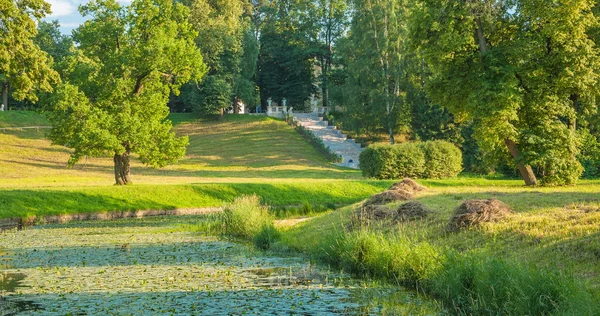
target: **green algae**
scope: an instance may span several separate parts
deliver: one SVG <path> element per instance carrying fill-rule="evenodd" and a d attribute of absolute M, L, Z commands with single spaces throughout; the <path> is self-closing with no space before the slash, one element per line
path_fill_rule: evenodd
<path fill-rule="evenodd" d="M 163 218 L 121 220 L 109 223 L 87 222 L 34 227 L 20 231 L 7 231 L 0 237 L 0 248 L 6 249 L 12 265 L 3 272 L 10 276 L 10 292 L 4 295 L 5 304 L 19 305 L 20 314 L 98 314 L 121 315 L 156 314 L 183 315 L 256 314 L 302 314 L 307 315 L 348 314 L 433 314 L 437 311 L 434 305 L 401 288 L 377 285 L 351 278 L 347 275 L 318 266 L 301 257 L 288 257 L 261 252 L 250 247 L 178 229 L 182 225 L 193 225 L 203 220 L 199 217 Z"/>

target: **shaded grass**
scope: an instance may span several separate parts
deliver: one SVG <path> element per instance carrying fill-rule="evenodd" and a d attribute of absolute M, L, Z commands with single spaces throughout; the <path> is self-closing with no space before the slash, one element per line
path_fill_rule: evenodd
<path fill-rule="evenodd" d="M 347 204 L 356 202 L 387 187 L 388 183 L 376 181 L 318 181 L 320 182 L 274 183 L 237 183 L 178 185 L 141 185 L 118 187 L 96 187 L 74 188 L 0 190 L 0 218 L 69 214 L 76 213 L 114 211 L 129 211 L 133 210 L 191 208 L 220 206 L 225 202 L 229 202 L 241 195 L 257 194 L 264 203 L 275 206 L 300 205 L 304 203 L 321 204 L 331 203 Z"/>

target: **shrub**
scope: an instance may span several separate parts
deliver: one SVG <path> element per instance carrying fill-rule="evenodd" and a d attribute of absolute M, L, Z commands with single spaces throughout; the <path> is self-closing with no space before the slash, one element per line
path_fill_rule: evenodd
<path fill-rule="evenodd" d="M 425 156 L 425 168 L 424 175 L 426 178 L 439 179 L 456 177 L 462 170 L 462 154 L 459 148 L 452 144 L 446 141 L 436 140 L 438 141 L 429 141 L 419 144 Z"/>
<path fill-rule="evenodd" d="M 267 250 L 277 241 L 281 238 L 281 234 L 271 223 L 270 225 L 266 225 L 261 228 L 259 232 L 255 235 L 253 240 L 256 247 L 260 249 Z"/>
<path fill-rule="evenodd" d="M 364 177 L 383 179 L 393 179 L 399 177 L 395 169 L 394 162 L 396 155 L 392 145 L 375 144 L 368 147 L 362 151 L 359 157 L 359 166 L 362 171 Z"/>
<path fill-rule="evenodd" d="M 255 236 L 266 226 L 272 225 L 273 219 L 272 215 L 268 211 L 268 207 L 261 205 L 259 197 L 255 195 L 237 197 L 232 203 L 226 205 L 222 214 L 221 215 L 221 221 L 223 229 L 223 234 L 231 236 L 245 238 L 252 238 Z"/>
<path fill-rule="evenodd" d="M 423 151 L 420 147 L 418 143 L 409 142 L 393 146 L 395 155 L 395 160 L 393 164 L 395 171 L 396 178 L 418 178 L 422 177 L 425 171 L 425 156 Z"/>
<path fill-rule="evenodd" d="M 429 141 L 424 143 L 406 143 L 394 145 L 388 145 L 378 144 L 370 146 L 363 151 L 360 156 L 360 167 L 364 177 L 372 177 L 380 179 L 395 179 L 407 177 L 417 178 L 421 177 L 430 178 L 448 178 L 457 176 L 462 170 L 462 152 L 454 145 L 445 141 Z"/>

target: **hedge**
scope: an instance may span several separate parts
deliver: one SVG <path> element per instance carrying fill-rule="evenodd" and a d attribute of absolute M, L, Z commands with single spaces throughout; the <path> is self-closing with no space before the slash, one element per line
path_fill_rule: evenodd
<path fill-rule="evenodd" d="M 423 178 L 440 179 L 456 177 L 462 170 L 462 153 L 459 148 L 453 144 L 446 141 L 437 140 L 435 141 L 429 141 L 419 144 L 425 156 L 425 170 L 423 174 Z"/>
<path fill-rule="evenodd" d="M 365 177 L 383 179 L 397 179 L 406 177 L 417 178 L 448 178 L 457 176 L 462 170 L 462 152 L 454 145 L 445 141 L 430 141 L 426 142 L 412 142 L 394 145 L 387 145 L 381 144 L 371 145 L 362 152 L 360 156 L 360 168 Z"/>

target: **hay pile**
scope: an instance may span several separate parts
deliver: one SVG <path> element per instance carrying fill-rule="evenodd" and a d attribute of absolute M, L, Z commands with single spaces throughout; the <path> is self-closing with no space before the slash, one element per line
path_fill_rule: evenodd
<path fill-rule="evenodd" d="M 393 223 L 419 218 L 425 218 L 433 212 L 418 201 L 411 201 L 401 205 L 395 210 L 388 207 L 385 204 L 396 202 L 412 200 L 417 193 L 425 191 L 426 187 L 419 185 L 416 181 L 406 178 L 399 182 L 394 184 L 387 190 L 381 193 L 372 196 L 353 214 L 351 226 L 367 224 L 375 221 L 379 222 L 386 221 Z"/>
<path fill-rule="evenodd" d="M 410 201 L 399 206 L 395 213 L 395 221 L 404 221 L 414 219 L 423 219 L 431 215 L 434 212 L 428 208 L 422 203 L 418 201 Z"/>
<path fill-rule="evenodd" d="M 504 218 L 512 212 L 509 206 L 502 202 L 496 199 L 488 199 L 486 200 L 470 200 L 466 201 L 457 208 L 454 213 L 448 224 L 448 229 L 452 231 L 457 231 L 461 229 L 477 226 L 483 223 L 492 222 L 496 222 Z"/>
<path fill-rule="evenodd" d="M 427 189 L 427 188 L 419 184 L 415 181 L 409 178 L 405 178 L 400 182 L 394 184 L 387 190 L 394 191 L 405 191 L 414 194 L 428 190 Z"/>
<path fill-rule="evenodd" d="M 417 219 L 423 219 L 433 214 L 433 211 L 420 202 L 416 201 L 410 201 L 401 205 L 396 210 L 384 205 L 369 205 L 363 206 L 355 212 L 352 218 L 351 226 L 356 226 L 367 225 L 371 223 L 378 222 L 378 223 L 387 222 L 391 224 L 395 224 L 400 222 Z"/>
<path fill-rule="evenodd" d="M 396 191 L 388 190 L 381 193 L 371 196 L 362 206 L 377 205 L 381 205 L 390 203 L 394 202 L 410 200 L 414 197 L 413 194 L 406 191 Z"/>
<path fill-rule="evenodd" d="M 371 221 L 382 221 L 388 219 L 393 218 L 393 211 L 388 207 L 384 205 L 369 205 L 363 206 L 355 213 L 354 219 L 361 223 Z"/>
<path fill-rule="evenodd" d="M 387 190 L 382 193 L 374 195 L 365 202 L 362 206 L 375 205 L 379 205 L 402 201 L 405 201 L 413 199 L 417 193 L 425 191 L 426 189 L 425 187 L 420 185 L 415 181 L 409 178 L 405 178 L 400 182 L 394 184 Z"/>

